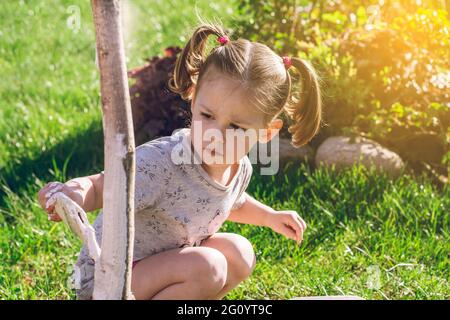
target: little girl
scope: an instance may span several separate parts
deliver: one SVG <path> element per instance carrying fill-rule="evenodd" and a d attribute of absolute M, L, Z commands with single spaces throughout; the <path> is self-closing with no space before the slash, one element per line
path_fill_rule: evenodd
<path fill-rule="evenodd" d="M 252 165 L 247 154 L 254 144 L 238 140 L 239 148 L 225 138 L 225 131 L 241 132 L 258 131 L 258 142 L 267 142 L 275 137 L 282 126 L 282 120 L 276 117 L 285 110 L 295 123 L 289 127 L 294 147 L 308 142 L 319 130 L 321 118 L 321 99 L 317 76 L 313 68 L 304 60 L 297 58 L 280 57 L 265 45 L 242 39 L 230 40 L 222 26 L 211 23 L 204 23 L 197 27 L 177 61 L 169 88 L 191 102 L 192 119 L 190 127 L 177 130 L 170 136 L 160 137 L 136 147 L 135 206 L 135 235 L 132 280 L 132 291 L 136 299 L 219 299 L 252 274 L 256 260 L 252 244 L 240 234 L 217 232 L 225 220 L 264 226 L 300 243 L 306 228 L 305 223 L 294 210 L 277 211 L 253 198 L 246 192 L 252 173 Z M 103 207 L 103 170 L 100 174 L 73 179 L 58 187 L 88 212 Z M 74 266 L 82 279 L 75 286 L 78 299 L 91 299 L 93 290 L 94 263 L 84 245 Z M 288 70 L 292 64 L 299 72 L 302 79 L 303 94 L 298 104 L 290 104 L 291 80 Z M 61 221 L 54 211 L 54 205 L 44 206 L 54 184 L 48 184 L 39 193 L 39 200 L 51 220 Z M 209 35 L 216 36 L 219 43 L 206 57 L 203 52 Z M 205 134 L 212 131 L 221 133 L 213 148 L 204 141 Z M 94 223 L 98 242 L 101 243 L 102 219 L 101 210 Z M 214 161 L 204 162 L 205 151 L 214 156 Z M 181 157 L 184 161 L 173 161 Z"/>

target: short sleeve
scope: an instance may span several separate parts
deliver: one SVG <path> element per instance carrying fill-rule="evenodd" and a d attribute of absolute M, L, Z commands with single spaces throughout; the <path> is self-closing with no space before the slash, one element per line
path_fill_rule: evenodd
<path fill-rule="evenodd" d="M 246 192 L 243 192 L 240 197 L 237 198 L 237 199 L 234 203 L 231 209 L 231 210 L 235 210 L 240 208 L 241 207 L 242 207 L 246 200 Z"/>
<path fill-rule="evenodd" d="M 151 143 L 145 143 L 135 148 L 135 159 L 136 163 L 135 168 L 135 211 L 139 211 L 152 206 L 156 205 L 164 193 L 168 181 L 167 177 L 169 169 L 166 159 L 166 153 L 159 147 L 155 144 Z"/>
<path fill-rule="evenodd" d="M 231 208 L 231 210 L 236 210 L 243 206 L 246 200 L 246 194 L 247 194 L 246 190 L 249 184 L 251 176 L 252 176 L 253 168 L 250 161 L 246 155 L 244 163 L 245 167 L 243 176 L 244 176 L 243 182 L 242 182 L 239 194 L 237 198 Z"/>

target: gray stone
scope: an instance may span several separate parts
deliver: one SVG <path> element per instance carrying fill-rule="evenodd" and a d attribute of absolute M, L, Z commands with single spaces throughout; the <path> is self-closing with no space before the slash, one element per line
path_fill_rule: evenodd
<path fill-rule="evenodd" d="M 349 167 L 359 162 L 368 168 L 372 163 L 379 170 L 386 171 L 391 177 L 398 176 L 404 166 L 402 159 L 396 153 L 385 148 L 375 141 L 361 137 L 357 137 L 353 143 L 350 137 L 340 136 L 334 136 L 328 138 L 321 144 L 317 150 L 315 158 L 315 163 L 317 167 L 321 165 L 335 165 L 336 169 L 340 169 L 345 167 Z"/>

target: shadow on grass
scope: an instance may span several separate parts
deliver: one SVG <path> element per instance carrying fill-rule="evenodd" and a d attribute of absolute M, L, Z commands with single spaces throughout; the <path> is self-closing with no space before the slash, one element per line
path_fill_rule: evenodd
<path fill-rule="evenodd" d="M 26 189 L 32 184 L 37 184 L 39 180 L 49 182 L 56 178 L 61 180 L 70 179 L 69 177 L 88 175 L 94 172 L 95 168 L 103 168 L 104 152 L 104 147 L 102 123 L 97 121 L 91 124 L 88 129 L 73 136 L 69 136 L 64 140 L 45 151 L 40 153 L 34 158 L 21 158 L 14 163 L 0 169 L 0 207 L 5 207 L 7 194 L 5 188 L 9 189 L 15 193 L 20 193 Z"/>

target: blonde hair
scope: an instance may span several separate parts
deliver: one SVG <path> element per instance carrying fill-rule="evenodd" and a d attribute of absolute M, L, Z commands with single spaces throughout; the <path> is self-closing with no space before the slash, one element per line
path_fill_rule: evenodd
<path fill-rule="evenodd" d="M 291 144 L 295 147 L 299 147 L 309 142 L 319 132 L 322 116 L 322 106 L 319 79 L 313 67 L 305 60 L 295 57 L 291 57 L 292 66 L 299 71 L 301 78 L 301 99 L 290 100 L 292 88 L 291 77 L 284 65 L 283 59 L 266 45 L 240 38 L 233 41 L 225 29 L 220 23 L 203 22 L 195 27 L 192 35 L 183 49 L 176 62 L 174 71 L 168 83 L 170 90 L 181 95 L 184 100 L 192 100 L 193 88 L 197 94 L 204 77 L 210 71 L 212 66 L 221 73 L 241 82 L 243 90 L 247 90 L 249 103 L 264 113 L 267 125 L 283 111 L 294 123 L 287 128 L 292 137 Z M 207 40 L 211 34 L 217 37 L 226 36 L 230 39 L 224 46 L 220 44 L 212 49 L 206 57 L 204 53 Z"/>

